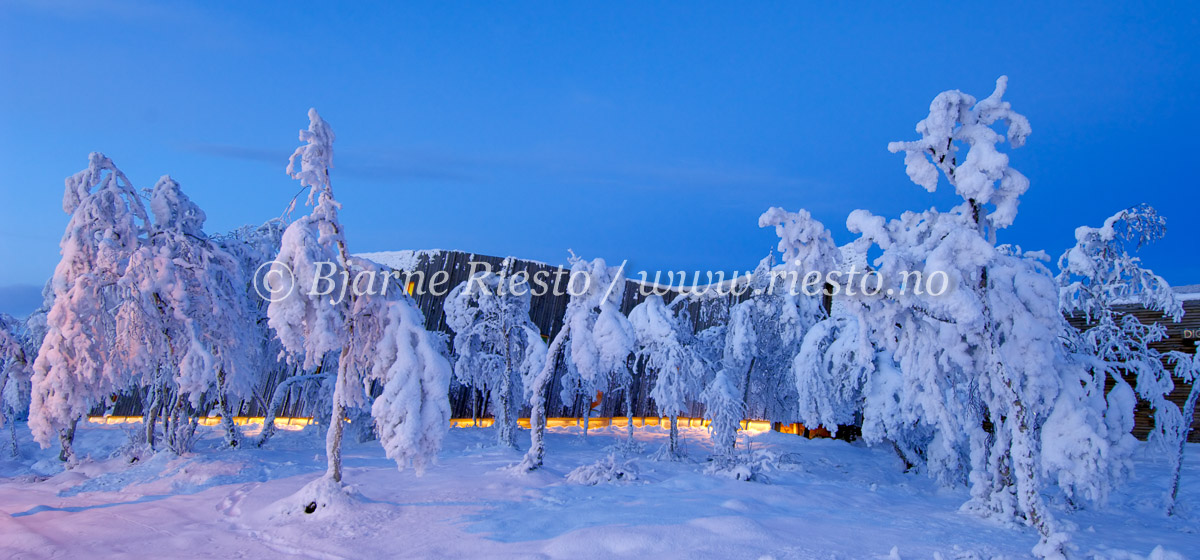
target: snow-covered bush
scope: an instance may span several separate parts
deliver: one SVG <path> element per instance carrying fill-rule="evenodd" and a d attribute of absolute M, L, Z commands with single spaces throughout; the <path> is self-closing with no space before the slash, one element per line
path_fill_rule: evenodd
<path fill-rule="evenodd" d="M 610 453 L 607 457 L 596 462 L 578 467 L 566 475 L 567 481 L 574 484 L 587 485 L 591 486 L 603 483 L 627 483 L 638 479 L 638 470 L 636 464 L 631 460 L 619 461 L 616 457 L 616 453 Z"/>
<path fill-rule="evenodd" d="M 764 449 L 747 448 L 739 450 L 720 460 L 715 460 L 704 468 L 705 474 L 747 482 L 753 482 L 770 483 L 770 478 L 766 473 L 778 469 L 782 459 L 775 453 Z"/>
<path fill-rule="evenodd" d="M 705 406 L 705 417 L 710 420 L 710 435 L 714 448 L 714 459 L 719 460 L 727 459 L 732 453 L 736 444 L 737 432 L 741 421 L 746 417 L 742 397 L 736 385 L 723 370 L 717 373 L 700 396 Z"/>

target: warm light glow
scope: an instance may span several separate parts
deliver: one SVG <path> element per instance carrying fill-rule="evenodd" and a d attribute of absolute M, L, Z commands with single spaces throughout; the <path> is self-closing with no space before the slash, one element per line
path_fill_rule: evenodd
<path fill-rule="evenodd" d="M 778 432 L 803 436 L 811 439 L 832 437 L 831 433 L 823 427 L 807 428 L 802 424 L 795 423 L 779 426 Z M 277 429 L 298 431 L 309 425 L 319 424 L 309 417 L 276 417 L 275 424 Z M 630 418 L 622 417 L 589 418 L 588 423 L 589 429 L 608 427 L 628 428 Z M 89 416 L 87 422 L 95 424 L 121 424 L 142 423 L 142 416 Z M 453 428 L 490 427 L 495 424 L 495 418 L 481 418 L 474 420 L 467 418 L 455 418 L 450 421 Z M 742 420 L 739 427 L 744 431 L 761 433 L 774 429 L 771 421 L 761 420 Z M 551 417 L 546 419 L 547 427 L 558 428 L 582 427 L 582 419 L 574 417 Z M 670 417 L 633 417 L 634 427 L 659 426 L 666 428 L 670 425 Z M 680 417 L 676 419 L 680 427 L 701 428 L 709 428 L 712 421 L 702 418 Z M 260 416 L 238 416 L 233 419 L 235 425 L 239 426 L 264 424 L 265 418 Z M 221 416 L 209 416 L 198 419 L 198 424 L 205 426 L 216 426 L 221 424 Z M 528 429 L 530 425 L 530 418 L 518 418 L 519 427 Z"/>
<path fill-rule="evenodd" d="M 311 424 L 318 424 L 310 417 L 276 417 L 275 424 L 277 428 L 289 430 L 297 430 Z M 118 424 L 141 423 L 144 419 L 140 416 L 88 416 L 88 422 L 98 424 Z M 259 424 L 264 424 L 265 418 L 260 416 L 252 417 L 238 416 L 233 418 L 234 424 L 239 426 Z M 217 426 L 222 422 L 222 416 L 209 416 L 197 419 L 197 424 L 205 426 Z"/>

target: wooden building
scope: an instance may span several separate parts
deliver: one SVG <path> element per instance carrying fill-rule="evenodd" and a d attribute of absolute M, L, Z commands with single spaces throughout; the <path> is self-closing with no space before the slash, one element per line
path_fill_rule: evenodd
<path fill-rule="evenodd" d="M 427 330 L 444 333 L 448 345 L 453 335 L 446 323 L 443 305 L 448 292 L 486 264 L 495 272 L 503 268 L 504 258 L 455 251 L 432 250 L 371 253 L 358 255 L 395 271 L 394 289 L 408 291 L 424 316 Z M 533 261 L 514 259 L 507 273 L 523 272 L 531 278 L 537 275 L 549 282 L 548 289 L 540 291 L 534 286 L 530 316 L 545 338 L 550 339 L 560 331 L 569 296 L 565 295 L 568 269 Z M 1191 353 L 1196 351 L 1195 343 L 1200 332 L 1200 289 L 1199 285 L 1194 293 L 1184 294 L 1185 317 L 1178 323 L 1139 307 L 1128 307 L 1121 310 L 1136 316 L 1144 323 L 1161 323 L 1167 329 L 1167 339 L 1154 346 L 1161 351 L 1176 350 Z M 686 312 L 697 332 L 710 326 L 727 322 L 730 306 L 743 298 L 727 291 L 723 295 L 710 292 L 703 296 L 688 298 Z M 450 394 L 453 416 L 459 418 L 483 417 L 488 415 L 486 398 L 454 382 Z M 563 403 L 560 398 L 562 370 L 560 369 L 547 393 L 549 416 L 581 417 L 593 402 Z M 653 287 L 670 303 L 680 296 L 678 291 L 627 280 L 621 310 L 625 314 L 651 294 Z M 654 380 L 639 370 L 634 377 L 633 396 L 634 417 L 652 417 L 658 414 L 649 396 Z M 258 397 L 240 403 L 235 409 L 238 416 L 264 416 L 266 402 L 283 372 L 275 372 L 260 389 Z M 288 395 L 277 414 L 288 417 L 319 416 L 323 411 L 305 411 L 300 395 Z M 596 413 L 602 417 L 625 416 L 624 397 L 618 394 L 608 399 L 601 398 Z M 1136 412 L 1134 435 L 1144 439 L 1153 425 L 1152 411 L 1142 402 Z M 112 410 L 115 415 L 140 415 L 138 399 L 125 397 Z M 1177 379 L 1170 399 L 1181 407 L 1191 386 Z M 1193 420 L 1189 441 L 1200 442 L 1200 413 Z M 694 403 L 689 416 L 697 417 L 702 414 L 702 406 Z M 1068 318 L 1075 326 L 1083 326 L 1082 319 Z M 560 282 L 557 291 L 553 285 L 556 280 Z M 529 415 L 527 406 L 521 414 Z"/>

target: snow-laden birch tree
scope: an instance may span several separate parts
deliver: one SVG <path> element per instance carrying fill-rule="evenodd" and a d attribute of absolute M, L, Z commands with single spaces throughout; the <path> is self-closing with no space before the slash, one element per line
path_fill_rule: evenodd
<path fill-rule="evenodd" d="M 1047 476 L 1056 476 L 1065 490 L 1101 499 L 1105 483 L 1104 462 L 1106 426 L 1082 387 L 1088 376 L 1060 341 L 1066 321 L 1058 311 L 1058 291 L 1044 254 L 996 245 L 996 233 L 1014 222 L 1019 199 L 1030 183 L 998 148 L 1002 142 L 1020 148 L 1031 131 L 1027 119 L 1002 99 L 1008 81 L 1001 77 L 993 94 L 981 101 L 959 91 L 947 91 L 935 97 L 927 117 L 918 123 L 919 140 L 889 144 L 889 151 L 906 153 L 907 173 L 912 181 L 933 193 L 943 176 L 963 201 L 948 211 L 909 212 L 890 222 L 859 209 L 848 218 L 850 231 L 861 234 L 860 250 L 874 244 L 882 253 L 873 261 L 881 279 L 879 294 L 861 296 L 860 320 L 870 329 L 870 339 L 893 357 L 900 377 L 891 387 L 894 404 L 886 408 L 899 416 L 885 423 L 864 419 L 864 438 L 875 442 L 887 438 L 923 442 L 924 462 L 932 475 L 945 483 L 968 481 L 972 498 L 963 508 L 1005 522 L 1023 522 L 1035 528 L 1042 537 L 1034 553 L 1046 558 L 1063 558 L 1066 536 L 1052 518 L 1041 496 Z M 921 272 L 922 291 L 916 290 L 914 271 Z M 879 428 L 908 432 L 897 434 L 875 432 Z M 1068 465 L 1050 459 L 1071 456 Z M 998 123 L 1006 125 L 1005 135 L 995 128 Z"/>
<path fill-rule="evenodd" d="M 1179 352 L 1171 352 L 1168 356 L 1174 367 L 1174 375 L 1190 385 L 1190 390 L 1181 409 L 1181 420 L 1163 428 L 1165 441 L 1173 444 L 1174 448 L 1168 450 L 1171 469 L 1171 479 L 1167 511 L 1168 515 L 1175 515 L 1180 484 L 1180 473 L 1184 457 L 1188 436 L 1191 431 L 1200 391 L 1200 343 L 1197 343 L 1198 349 L 1190 354 Z"/>
<path fill-rule="evenodd" d="M 334 132 L 314 109 L 309 110 L 309 129 L 300 131 L 301 146 L 292 154 L 287 172 L 309 190 L 308 203 L 314 210 L 289 225 L 283 235 L 280 252 L 272 266 L 270 303 L 267 310 L 269 322 L 286 350 L 303 361 L 305 368 L 316 367 L 329 353 L 338 352 L 337 370 L 326 442 L 328 468 L 325 475 L 292 497 L 306 512 L 327 506 L 332 493 L 342 491 L 341 446 L 347 407 L 367 406 L 372 383 L 383 383 L 383 395 L 370 407 L 383 447 L 402 469 L 408 462 L 419 468 L 434 457 L 449 423 L 448 391 L 451 367 L 434 344 L 434 339 L 423 327 L 424 322 L 411 299 L 393 284 L 386 273 L 368 260 L 350 256 L 338 212 L 342 206 L 334 199 L 330 176 L 333 160 Z"/>
<path fill-rule="evenodd" d="M 523 379 L 530 378 L 544 367 L 546 348 L 539 330 L 530 318 L 531 290 L 523 275 L 511 275 L 512 258 L 505 260 L 502 272 L 481 271 L 454 288 L 444 303 L 447 324 L 455 333 L 453 341 L 455 357 L 454 370 L 459 382 L 484 391 L 488 396 L 495 423 L 498 445 L 516 447 L 517 420 L 524 394 Z"/>
<path fill-rule="evenodd" d="M 589 262 L 572 254 L 570 262 L 571 268 L 566 290 L 569 297 L 563 320 L 563 325 L 550 342 L 543 367 L 525 383 L 527 397 L 531 406 L 531 446 L 522 460 L 515 468 L 519 470 L 535 470 L 541 467 L 544 461 L 547 392 L 560 365 L 573 366 L 582 379 L 597 380 L 627 366 L 627 361 L 621 357 L 627 341 L 623 336 L 610 336 L 611 323 L 622 323 L 612 313 L 618 313 L 625 282 L 623 266 L 609 267 L 603 259 L 598 258 Z M 599 340 L 596 331 L 597 322 L 603 326 Z"/>
<path fill-rule="evenodd" d="M 778 247 L 783 262 L 776 268 L 773 254 L 763 260 L 751 277 L 752 296 L 731 309 L 723 364 L 735 380 L 737 371 L 746 370 L 745 380 L 741 384 L 746 396 L 746 406 L 751 416 L 777 422 L 791 423 L 797 420 L 798 397 L 792 367 L 806 333 L 828 315 L 822 304 L 830 272 L 838 270 L 840 253 L 828 230 L 806 210 L 791 213 L 775 206 L 759 217 L 759 227 L 774 227 L 779 238 Z"/>
<path fill-rule="evenodd" d="M 25 327 L 22 322 L 6 314 L 0 313 L 0 429 L 7 423 L 10 432 L 12 453 L 15 457 L 18 452 L 16 432 L 15 428 L 16 422 L 25 412 L 28 405 L 31 354 L 27 350 L 23 334 Z"/>
<path fill-rule="evenodd" d="M 1141 260 L 1132 254 L 1139 248 L 1164 236 L 1166 227 L 1165 220 L 1151 206 L 1143 205 L 1120 211 L 1107 219 L 1100 228 L 1081 226 L 1075 230 L 1076 244 L 1059 258 L 1060 307 L 1064 313 L 1084 319 L 1087 325 L 1078 333 L 1071 332 L 1077 351 L 1091 363 L 1090 391 L 1102 395 L 1110 378 L 1114 387 L 1105 395 L 1109 442 L 1109 458 L 1115 481 L 1124 478 L 1132 469 L 1131 455 L 1137 443 L 1131 432 L 1134 425 L 1134 410 L 1138 396 L 1154 409 L 1155 426 L 1149 439 L 1174 454 L 1179 425 L 1184 422 L 1178 407 L 1166 398 L 1175 387 L 1161 353 L 1150 346 L 1166 338 L 1166 329 L 1160 323 L 1144 324 L 1134 315 L 1120 312 L 1117 306 L 1137 306 L 1162 313 L 1164 319 L 1177 321 L 1183 316 L 1183 307 L 1166 281 L 1141 265 Z M 1128 375 L 1135 379 L 1133 387 L 1124 378 Z"/>
<path fill-rule="evenodd" d="M 262 296 L 267 293 L 263 273 L 269 269 L 269 264 L 279 252 L 282 235 L 287 224 L 277 217 L 258 226 L 248 225 L 213 237 L 213 241 L 236 261 L 241 272 L 246 303 L 247 339 L 262 341 L 253 356 L 252 370 L 258 373 L 247 380 L 253 384 L 241 383 L 228 387 L 232 395 L 245 399 L 257 399 L 266 410 L 262 429 L 255 444 L 261 447 L 276 433 L 275 420 L 284 399 L 291 389 L 298 389 L 293 393 L 300 393 L 298 386 L 310 381 L 312 385 L 328 377 L 323 374 L 304 374 L 299 371 L 299 363 L 288 364 L 282 357 L 284 350 L 269 328 L 267 315 L 268 299 Z M 271 390 L 269 394 L 258 394 L 259 388 Z"/>
<path fill-rule="evenodd" d="M 1141 265 L 1141 260 L 1132 254 L 1138 249 L 1163 237 L 1166 229 L 1165 219 L 1151 207 L 1144 204 L 1115 213 L 1099 228 L 1083 226 L 1076 229 L 1076 245 L 1063 254 L 1059 261 L 1061 305 L 1065 313 L 1083 317 L 1088 323 L 1075 339 L 1080 352 L 1091 359 L 1094 392 L 1103 392 L 1108 378 L 1114 385 L 1106 396 L 1111 465 L 1114 479 L 1121 479 L 1132 470 L 1130 457 L 1136 443 L 1132 433 L 1137 396 L 1149 403 L 1154 412 L 1154 427 L 1150 435 L 1151 443 L 1164 450 L 1172 464 L 1171 488 L 1167 502 L 1167 513 L 1174 513 L 1179 481 L 1179 466 L 1195 407 L 1194 390 L 1181 409 L 1166 397 L 1175 388 L 1171 373 L 1163 364 L 1163 355 L 1150 346 L 1166 337 L 1166 329 L 1160 323 L 1144 324 L 1133 315 L 1121 313 L 1117 307 L 1134 305 L 1162 313 L 1164 319 L 1178 321 L 1183 315 L 1182 305 L 1166 281 Z M 1194 374 L 1189 356 L 1176 352 L 1169 356 L 1176 376 L 1191 379 Z M 1134 378 L 1133 387 L 1125 380 L 1126 375 Z"/>
<path fill-rule="evenodd" d="M 729 464 L 732 460 L 735 449 L 737 434 L 741 422 L 745 417 L 745 408 L 743 397 L 736 383 L 730 378 L 725 370 L 719 370 L 700 395 L 700 400 L 705 404 L 705 418 L 710 419 L 710 436 L 713 446 L 713 458 L 722 466 Z"/>
<path fill-rule="evenodd" d="M 670 418 L 670 428 L 667 454 L 669 458 L 676 459 L 682 456 L 678 438 L 678 417 L 687 411 L 689 403 L 701 395 L 707 366 L 691 344 L 693 336 L 691 324 L 683 320 L 668 308 L 661 296 L 652 295 L 631 310 L 629 318 L 636 334 L 638 359 L 644 364 L 647 377 L 653 377 L 654 381 L 650 394 L 659 414 Z"/>
<path fill-rule="evenodd" d="M 212 405 L 220 414 L 227 444 L 235 447 L 240 441 L 229 403 L 229 394 L 248 395 L 259 371 L 257 355 L 263 348 L 246 342 L 255 332 L 241 268 L 235 259 L 209 238 L 202 228 L 207 216 L 169 176 L 162 176 L 150 194 L 150 209 L 154 218 L 147 241 L 132 255 L 121 286 L 141 304 L 122 309 L 126 327 L 151 351 L 145 363 L 149 368 L 142 383 L 146 386 L 143 408 L 147 443 L 154 447 L 156 426 L 161 418 L 167 446 L 178 453 L 190 450 L 200 410 Z"/>
<path fill-rule="evenodd" d="M 62 447 L 60 457 L 65 461 L 74 459 L 72 444 L 76 423 L 101 399 L 135 385 L 139 380 L 145 354 L 138 345 L 121 347 L 118 336 L 137 336 L 134 332 L 122 328 L 119 309 L 137 305 L 119 285 L 126 272 L 129 259 L 143 244 L 148 220 L 143 203 L 125 175 L 103 154 L 91 153 L 88 168 L 66 179 L 62 209 L 71 216 L 60 244 L 62 257 L 50 282 L 54 302 L 46 317 L 46 333 L 34 364 L 29 425 L 36 441 L 46 448 L 57 437 Z"/>
<path fill-rule="evenodd" d="M 626 281 L 621 267 L 622 273 L 611 278 L 613 293 L 601 301 L 592 332 L 597 350 L 602 378 L 610 395 L 614 391 L 621 391 L 628 424 L 627 429 L 626 450 L 633 449 L 634 419 L 633 397 L 634 369 L 630 361 L 636 348 L 636 334 L 629 319 L 620 312 L 619 304 L 623 300 Z"/>

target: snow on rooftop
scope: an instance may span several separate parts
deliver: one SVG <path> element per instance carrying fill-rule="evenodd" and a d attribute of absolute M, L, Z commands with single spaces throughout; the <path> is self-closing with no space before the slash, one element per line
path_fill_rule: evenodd
<path fill-rule="evenodd" d="M 1178 286 L 1174 286 L 1173 289 L 1180 301 L 1191 301 L 1200 300 L 1200 284 L 1189 284 L 1191 285 Z"/>
<path fill-rule="evenodd" d="M 411 250 L 389 251 L 377 252 L 359 253 L 354 256 L 366 259 L 394 270 L 409 271 L 414 270 L 419 264 L 423 257 L 432 257 L 443 252 L 441 249 L 417 250 Z"/>

